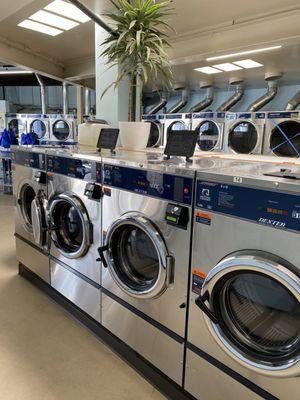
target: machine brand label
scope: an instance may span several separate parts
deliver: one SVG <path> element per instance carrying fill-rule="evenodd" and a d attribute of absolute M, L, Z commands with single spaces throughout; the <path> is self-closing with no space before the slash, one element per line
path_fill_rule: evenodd
<path fill-rule="evenodd" d="M 300 232 L 300 195 L 285 193 L 254 188 L 244 187 L 243 186 L 209 182 L 198 180 L 196 193 L 196 222 L 206 223 L 206 218 L 198 214 L 203 212 L 209 215 L 214 212 L 253 222 L 262 225 L 278 229 L 296 232 Z"/>
<path fill-rule="evenodd" d="M 268 119 L 286 118 L 298 118 L 299 116 L 299 112 L 271 112 L 269 113 L 268 114 Z"/>
<path fill-rule="evenodd" d="M 208 118 L 212 118 L 214 117 L 214 113 L 210 112 L 206 112 L 202 113 L 198 113 L 193 115 L 193 118 L 198 119 Z"/>
<path fill-rule="evenodd" d="M 251 113 L 241 113 L 237 115 L 237 118 L 242 119 L 250 119 L 251 117 Z"/>
<path fill-rule="evenodd" d="M 109 186 L 134 192 L 140 194 L 177 202 L 187 205 L 192 205 L 193 182 L 192 178 L 160 173 L 159 172 L 143 170 L 106 164 L 103 168 L 103 184 Z"/>
<path fill-rule="evenodd" d="M 260 112 L 258 113 L 256 113 L 255 116 L 256 119 L 265 119 L 266 117 L 266 113 Z"/>
<path fill-rule="evenodd" d="M 204 224 L 210 226 L 212 221 L 212 217 L 211 213 L 201 212 L 202 211 L 197 211 L 196 214 L 196 222 Z"/>
<path fill-rule="evenodd" d="M 205 280 L 207 276 L 207 274 L 202 271 L 195 269 L 193 269 L 192 274 L 192 290 L 195 294 L 200 295 L 201 295 L 201 291 Z"/>

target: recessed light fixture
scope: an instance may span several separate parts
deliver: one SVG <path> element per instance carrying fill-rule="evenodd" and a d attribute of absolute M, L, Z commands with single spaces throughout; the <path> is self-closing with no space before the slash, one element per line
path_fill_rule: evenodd
<path fill-rule="evenodd" d="M 55 0 L 44 8 L 45 10 L 64 16 L 72 19 L 78 22 L 84 23 L 90 20 L 90 18 L 74 5 L 61 0 Z"/>
<path fill-rule="evenodd" d="M 244 51 L 236 53 L 232 53 L 224 55 L 212 57 L 207 58 L 206 61 L 210 61 L 219 60 L 223 59 L 228 58 L 236 57 L 249 54 L 252 54 L 264 52 L 275 50 L 282 48 L 281 44 L 277 46 L 275 46 L 258 49 L 254 50 Z"/>
<path fill-rule="evenodd" d="M 222 71 L 212 67 L 208 66 L 206 67 L 198 68 L 194 69 L 199 72 L 201 72 L 207 74 L 214 74 L 221 73 Z"/>
<path fill-rule="evenodd" d="M 234 64 L 246 69 L 256 68 L 259 67 L 263 67 L 263 64 L 262 64 L 250 59 L 244 59 L 246 60 L 235 61 L 233 62 Z"/>
<path fill-rule="evenodd" d="M 242 68 L 238 66 L 231 63 L 222 63 L 224 64 L 213 65 L 213 68 L 217 68 L 218 69 L 226 72 L 238 70 L 242 69 Z"/>
<path fill-rule="evenodd" d="M 52 26 L 64 30 L 69 30 L 79 25 L 79 23 L 63 17 L 54 14 L 43 10 L 40 10 L 34 14 L 29 17 L 31 21 L 32 20 Z"/>
<path fill-rule="evenodd" d="M 12 75 L 21 74 L 30 74 L 34 73 L 32 71 L 22 70 L 19 71 L 15 70 L 0 70 L 0 75 L 10 75 L 14 74 Z"/>
<path fill-rule="evenodd" d="M 62 33 L 63 33 L 63 31 L 56 28 L 52 27 L 33 21 L 27 19 L 18 24 L 18 26 L 28 29 L 36 31 L 42 33 L 52 36 L 56 36 Z"/>

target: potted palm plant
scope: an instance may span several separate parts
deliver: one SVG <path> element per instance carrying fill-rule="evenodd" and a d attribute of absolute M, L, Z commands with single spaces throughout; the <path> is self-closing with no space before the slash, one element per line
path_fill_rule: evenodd
<path fill-rule="evenodd" d="M 166 49 L 169 45 L 167 33 L 170 27 L 165 20 L 170 13 L 170 0 L 158 2 L 154 0 L 110 0 L 113 7 L 112 11 L 105 13 L 114 30 L 102 44 L 106 48 L 101 55 L 107 58 L 108 68 L 118 65 L 118 75 L 115 81 L 110 84 L 103 93 L 102 97 L 112 87 L 117 87 L 125 80 L 129 80 L 128 117 L 128 121 L 120 122 L 120 136 L 123 147 L 134 149 L 146 148 L 150 132 L 150 123 L 136 121 L 136 109 L 137 103 L 141 104 L 143 86 L 159 79 L 161 84 L 166 87 L 170 87 L 172 82 L 172 73 Z"/>

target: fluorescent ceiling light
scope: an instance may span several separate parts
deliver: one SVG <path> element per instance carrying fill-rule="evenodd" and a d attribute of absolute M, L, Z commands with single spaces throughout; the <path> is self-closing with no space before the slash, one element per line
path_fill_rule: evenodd
<path fill-rule="evenodd" d="M 213 67 L 226 72 L 238 70 L 241 70 L 242 68 L 236 65 L 229 63 L 222 63 L 224 64 L 213 65 Z"/>
<path fill-rule="evenodd" d="M 34 73 L 32 71 L 20 70 L 21 71 L 13 70 L 0 70 L 0 75 L 4 75 L 19 74 L 30 74 Z"/>
<path fill-rule="evenodd" d="M 41 10 L 29 17 L 32 20 L 56 27 L 65 30 L 69 30 L 79 25 L 79 23 L 63 17 L 50 13 L 46 11 Z"/>
<path fill-rule="evenodd" d="M 75 6 L 74 5 L 61 0 L 56 0 L 51 3 L 45 7 L 45 10 L 50 11 L 55 13 L 72 19 L 78 22 L 84 23 L 90 20 L 90 18 Z"/>
<path fill-rule="evenodd" d="M 221 73 L 222 71 L 212 67 L 208 66 L 206 67 L 198 68 L 194 69 L 199 72 L 201 72 L 207 74 L 214 74 Z"/>
<path fill-rule="evenodd" d="M 264 65 L 262 64 L 250 59 L 244 59 L 246 60 L 234 61 L 233 63 L 243 68 L 247 69 L 261 67 Z"/>
<path fill-rule="evenodd" d="M 253 50 L 246 51 L 235 53 L 228 54 L 214 57 L 210 57 L 205 60 L 207 61 L 219 60 L 221 59 L 230 58 L 244 55 L 251 54 L 259 53 L 264 52 L 270 51 L 282 48 L 282 47 L 283 46 L 280 45 L 276 46 L 264 48 Z"/>
<path fill-rule="evenodd" d="M 28 20 L 25 20 L 19 24 L 17 25 L 19 26 L 28 29 L 43 33 L 44 33 L 51 36 L 56 36 L 64 32 L 60 30 L 40 23 Z"/>

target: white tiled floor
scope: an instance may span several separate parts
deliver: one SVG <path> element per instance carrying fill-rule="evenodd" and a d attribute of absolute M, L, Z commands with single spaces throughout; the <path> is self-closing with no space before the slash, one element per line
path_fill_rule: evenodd
<path fill-rule="evenodd" d="M 13 210 L 11 197 L 0 196 L 0 396 L 1 400 L 128 400 L 161 400 L 165 398 L 138 374 L 121 360 L 87 330 L 74 320 L 42 293 L 23 278 L 18 276 L 13 234 Z"/>

